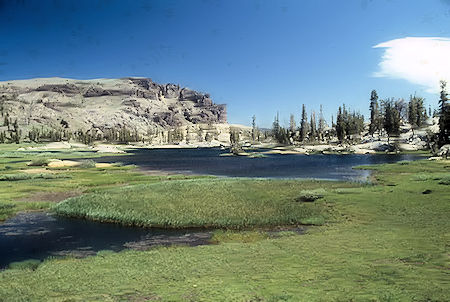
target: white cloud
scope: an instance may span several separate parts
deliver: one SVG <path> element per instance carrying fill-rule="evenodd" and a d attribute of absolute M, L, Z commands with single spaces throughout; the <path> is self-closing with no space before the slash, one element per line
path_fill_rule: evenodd
<path fill-rule="evenodd" d="M 450 83 L 450 39 L 439 37 L 407 37 L 404 38 L 392 40 L 378 44 L 373 48 L 384 48 L 384 53 L 379 64 L 380 70 L 373 75 L 377 77 L 385 77 L 399 79 L 404 79 L 412 83 L 423 86 L 431 93 L 435 93 L 439 91 L 439 80 L 445 80 Z"/>

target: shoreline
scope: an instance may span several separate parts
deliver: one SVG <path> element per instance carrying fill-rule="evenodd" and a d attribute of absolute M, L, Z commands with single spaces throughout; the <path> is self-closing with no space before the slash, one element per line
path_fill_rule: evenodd
<path fill-rule="evenodd" d="M 263 143 L 255 144 L 247 143 L 242 145 L 242 152 L 235 154 L 231 153 L 225 153 L 221 156 L 253 156 L 256 154 L 277 154 L 286 155 L 303 154 L 307 155 L 314 154 L 332 154 L 336 155 L 343 154 L 418 154 L 431 155 L 431 150 L 427 149 L 419 148 L 419 146 L 408 144 L 398 144 L 399 150 L 392 149 L 393 144 L 382 141 L 356 144 L 351 145 L 347 144 L 318 144 L 290 145 L 282 146 L 272 143 Z M 77 143 L 61 142 L 52 142 L 45 144 L 29 144 L 29 146 L 23 144 L 15 151 L 36 151 L 41 152 L 50 151 L 91 151 L 100 154 L 125 154 L 132 150 L 139 149 L 146 149 L 150 150 L 163 149 L 190 149 L 219 148 L 225 150 L 230 149 L 230 145 L 223 142 L 219 142 L 188 144 L 157 144 L 153 145 L 143 144 L 129 144 L 125 145 L 119 144 L 102 144 L 86 145 Z M 254 151 L 260 149 L 268 149 L 264 151 Z"/>

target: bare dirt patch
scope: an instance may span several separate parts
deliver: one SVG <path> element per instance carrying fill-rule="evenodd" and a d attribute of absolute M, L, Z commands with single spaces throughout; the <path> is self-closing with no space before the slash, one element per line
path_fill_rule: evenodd
<path fill-rule="evenodd" d="M 27 169 L 19 170 L 22 172 L 32 174 L 50 173 L 56 173 L 56 171 L 45 169 L 47 168 L 35 168 L 31 169 Z"/>
<path fill-rule="evenodd" d="M 80 165 L 80 163 L 76 161 L 66 160 L 51 160 L 48 166 L 52 168 L 67 167 L 74 167 Z"/>
<path fill-rule="evenodd" d="M 97 168 L 107 168 L 112 167 L 115 165 L 111 163 L 96 163 L 95 166 Z"/>

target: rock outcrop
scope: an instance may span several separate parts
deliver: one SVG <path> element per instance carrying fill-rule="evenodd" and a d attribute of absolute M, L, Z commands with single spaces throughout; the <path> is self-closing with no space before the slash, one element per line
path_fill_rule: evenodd
<path fill-rule="evenodd" d="M 41 78 L 35 79 L 0 82 L 0 107 L 3 117 L 7 115 L 13 120 L 17 119 L 20 126 L 25 132 L 33 127 L 43 127 L 55 129 L 62 128 L 74 131 L 92 129 L 100 133 L 113 129 L 124 127 L 137 131 L 143 136 L 181 128 L 197 131 L 197 125 L 206 125 L 227 124 L 226 106 L 214 103 L 208 94 L 199 92 L 173 84 L 158 84 L 147 78 L 100 79 L 88 80 L 80 80 L 57 78 Z"/>

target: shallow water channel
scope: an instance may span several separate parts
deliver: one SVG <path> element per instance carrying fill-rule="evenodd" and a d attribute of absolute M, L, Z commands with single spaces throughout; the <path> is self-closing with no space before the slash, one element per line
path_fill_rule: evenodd
<path fill-rule="evenodd" d="M 188 230 L 147 229 L 123 226 L 55 216 L 51 214 L 39 212 L 22 213 L 0 224 L 0 268 L 5 268 L 12 262 L 33 259 L 43 260 L 48 257 L 69 255 L 77 257 L 93 255 L 102 250 L 120 251 L 127 248 L 146 249 L 158 245 L 186 244 L 194 246 L 208 243 L 213 232 L 206 230 Z M 106 157 L 95 159 L 100 162 L 115 162 L 120 161 L 126 164 L 137 164 L 141 169 L 180 173 L 203 174 L 239 177 L 297 178 L 315 178 L 339 180 L 351 179 L 355 180 L 364 179 L 369 175 L 368 171 L 352 169 L 352 166 L 396 162 L 402 160 L 415 160 L 423 157 L 414 155 L 269 155 L 263 158 L 231 157 L 222 157 L 218 155 L 227 151 L 216 149 L 167 149 L 143 150 L 132 150 L 133 154 L 116 157 Z"/>
<path fill-rule="evenodd" d="M 53 256 L 69 256 L 82 257 L 90 255 L 95 255 L 98 251 L 105 250 L 119 251 L 128 248 L 144 250 L 157 245 L 185 244 L 193 246 L 207 244 L 212 234 L 212 231 L 186 229 L 186 230 L 148 229 L 133 227 L 126 227 L 115 224 L 101 223 L 78 219 L 62 217 L 42 212 L 32 212 L 28 213 L 21 213 L 0 225 L 0 268 L 5 268 L 12 262 L 33 259 L 41 260 Z"/>

